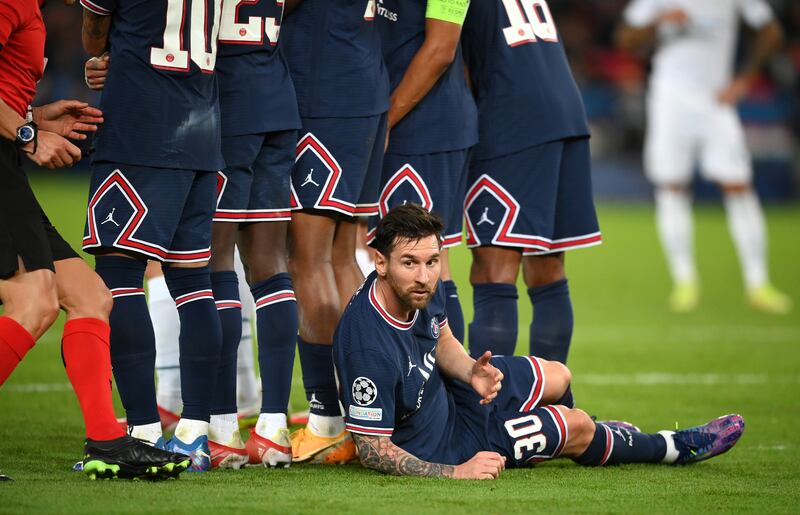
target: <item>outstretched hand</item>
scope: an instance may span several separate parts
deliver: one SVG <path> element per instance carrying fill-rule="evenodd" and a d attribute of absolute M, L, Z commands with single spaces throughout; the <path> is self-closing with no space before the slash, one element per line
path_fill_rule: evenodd
<path fill-rule="evenodd" d="M 491 403 L 497 395 L 502 386 L 502 381 L 504 377 L 501 371 L 489 363 L 492 356 L 490 351 L 486 351 L 483 355 L 476 360 L 472 367 L 470 379 L 470 383 L 472 387 L 482 398 L 479 404 L 484 405 Z"/>
<path fill-rule="evenodd" d="M 49 104 L 34 108 L 34 119 L 41 129 L 75 140 L 84 140 L 88 137 L 82 132 L 93 132 L 97 130 L 97 125 L 103 122 L 103 114 L 101 110 L 91 106 L 87 103 L 76 100 L 60 100 Z"/>

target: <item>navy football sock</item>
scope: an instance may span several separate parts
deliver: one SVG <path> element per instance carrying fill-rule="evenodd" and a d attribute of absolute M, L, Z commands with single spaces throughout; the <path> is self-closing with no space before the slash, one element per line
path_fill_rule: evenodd
<path fill-rule="evenodd" d="M 341 411 L 339 407 L 331 345 L 308 343 L 298 337 L 298 348 L 307 400 L 309 400 L 310 414 L 325 416 L 341 416 Z"/>
<path fill-rule="evenodd" d="M 575 404 L 573 395 L 571 391 L 571 385 L 568 385 L 566 391 L 562 397 L 557 401 L 553 404 L 562 405 L 570 408 L 574 408 Z"/>
<path fill-rule="evenodd" d="M 453 334 L 459 342 L 464 343 L 464 332 L 465 330 L 463 313 L 458 295 L 457 287 L 453 280 L 448 280 L 443 282 L 446 298 L 446 308 L 448 323 Z"/>
<path fill-rule="evenodd" d="M 143 284 L 146 261 L 120 256 L 96 256 L 96 271 L 111 291 L 114 301 L 109 323 L 111 327 L 110 340 L 110 350 L 113 372 L 129 425 L 144 425 L 160 421 L 157 409 L 154 373 L 156 352 L 154 333 L 143 288 Z"/>
<path fill-rule="evenodd" d="M 252 286 L 251 291 L 256 303 L 256 315 L 259 367 L 261 372 L 262 398 L 261 413 L 286 413 L 288 408 L 297 338 L 298 320 L 297 305 L 290 276 L 286 273 L 279 273 Z"/>
<path fill-rule="evenodd" d="M 533 321 L 530 327 L 530 354 L 548 360 L 566 363 L 573 329 L 573 313 L 567 280 L 563 279 L 558 281 L 538 287 L 528 289 L 528 294 L 533 306 Z"/>
<path fill-rule="evenodd" d="M 515 285 L 499 283 L 474 284 L 474 317 L 469 326 L 469 347 L 470 355 L 474 358 L 480 357 L 487 350 L 497 355 L 513 355 L 515 350 L 518 331 L 517 290 Z"/>
<path fill-rule="evenodd" d="M 208 422 L 210 418 L 210 405 L 215 390 L 222 343 L 222 329 L 213 296 L 208 266 L 199 268 L 165 268 L 164 275 L 168 287 L 178 309 L 181 327 L 179 338 L 180 358 L 180 372 L 183 407 L 182 418 Z"/>
<path fill-rule="evenodd" d="M 242 316 L 237 274 L 233 271 L 211 272 L 211 281 L 217 312 L 219 316 L 222 333 L 222 346 L 217 377 L 217 382 L 211 402 L 211 414 L 217 415 L 237 413 L 237 364 L 238 348 L 242 332 Z"/>
<path fill-rule="evenodd" d="M 666 455 L 667 445 L 663 436 L 659 434 L 647 434 L 616 427 L 610 427 L 603 424 L 596 424 L 594 438 L 585 452 L 573 460 L 578 463 L 587 466 L 610 465 L 629 463 L 660 463 Z"/>

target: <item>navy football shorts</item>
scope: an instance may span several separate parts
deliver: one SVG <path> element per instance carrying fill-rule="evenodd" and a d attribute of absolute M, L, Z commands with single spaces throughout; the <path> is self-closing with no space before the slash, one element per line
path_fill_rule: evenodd
<path fill-rule="evenodd" d="M 86 252 L 95 253 L 112 250 L 138 254 L 163 262 L 201 262 L 210 258 L 211 228 L 215 205 L 217 173 L 157 168 L 109 163 L 93 164 L 86 226 L 82 246 Z"/>
<path fill-rule="evenodd" d="M 297 141 L 297 130 L 288 130 L 268 133 L 224 137 L 222 141 L 223 154 L 227 165 L 224 171 L 219 172 L 217 182 L 218 201 L 214 222 L 247 222 L 286 221 L 290 220 L 293 201 L 291 190 L 291 175 Z"/>
<path fill-rule="evenodd" d="M 452 445 L 457 448 L 460 462 L 466 461 L 480 451 L 495 451 L 507 458 L 506 467 L 511 468 L 518 467 L 559 456 L 568 439 L 567 425 L 560 407 L 540 405 L 545 383 L 539 358 L 525 356 L 494 356 L 491 361 L 492 365 L 501 370 L 504 375 L 503 386 L 495 400 L 490 405 L 480 406 L 480 398 L 469 385 L 456 381 L 448 381 L 447 388 L 453 395 L 456 406 L 456 424 Z M 465 434 L 475 435 L 474 439 L 460 438 Z"/>
<path fill-rule="evenodd" d="M 520 248 L 526 256 L 551 253 L 601 244 L 601 238 L 592 195 L 589 138 L 574 138 L 540 144 L 515 153 L 485 160 L 476 160 L 471 163 L 464 207 L 467 226 L 467 243 L 469 247 L 486 246 Z"/>
<path fill-rule="evenodd" d="M 369 216 L 377 213 L 377 203 L 386 132 L 386 114 L 367 117 L 347 118 L 303 118 L 300 138 L 297 144 L 296 159 L 292 175 L 292 186 L 298 209 L 330 210 L 349 216 Z"/>
<path fill-rule="evenodd" d="M 462 236 L 463 204 L 466 184 L 469 149 L 453 151 L 419 155 L 386 154 L 384 158 L 381 191 L 378 202 L 379 216 L 370 218 L 370 231 L 367 237 L 368 241 L 374 240 L 374 232 L 380 217 L 385 216 L 391 208 L 409 202 L 417 203 L 443 218 L 445 228 L 442 236 L 444 249 L 461 243 Z"/>

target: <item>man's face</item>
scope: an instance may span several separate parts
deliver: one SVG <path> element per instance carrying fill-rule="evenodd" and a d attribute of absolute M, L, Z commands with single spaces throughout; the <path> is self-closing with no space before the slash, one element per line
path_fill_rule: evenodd
<path fill-rule="evenodd" d="M 402 307 L 409 310 L 420 309 L 426 307 L 435 291 L 440 276 L 441 270 L 439 242 L 435 234 L 415 241 L 400 240 L 387 258 L 379 253 L 376 256 L 376 270 L 387 280 Z"/>

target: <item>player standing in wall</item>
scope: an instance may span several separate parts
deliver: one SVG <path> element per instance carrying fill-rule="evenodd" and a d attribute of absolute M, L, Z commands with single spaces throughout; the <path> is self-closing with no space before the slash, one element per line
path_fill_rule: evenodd
<path fill-rule="evenodd" d="M 216 199 L 217 172 L 223 168 L 217 83 L 214 72 L 222 0 L 161 0 L 145 4 L 131 0 L 81 0 L 84 10 L 83 43 L 89 55 L 99 56 L 108 50 L 111 64 L 101 99 L 106 121 L 97 134 L 83 249 L 96 255 L 96 269 L 116 299 L 111 315 L 111 353 L 115 376 L 132 436 L 191 455 L 191 471 L 203 471 L 209 468 L 208 428 L 220 357 L 222 333 L 213 294 L 208 262 L 211 252 L 211 228 Z M 170 442 L 163 443 L 153 377 L 155 354 L 154 336 L 143 289 L 143 276 L 148 258 L 163 262 L 166 283 L 178 308 L 181 326 L 179 339 L 183 412 Z"/>
<path fill-rule="evenodd" d="M 103 118 L 100 111 L 78 101 L 61 101 L 37 108 L 29 108 L 45 66 L 44 54 L 46 31 L 38 0 L 0 0 L 0 169 L 4 182 L 0 195 L 0 301 L 4 306 L 4 314 L 0 319 L 0 387 L 35 343 L 55 321 L 60 307 L 67 315 L 62 338 L 62 356 L 68 377 L 78 398 L 86 429 L 86 439 L 83 468 L 90 477 L 174 477 L 189 465 L 188 457 L 152 448 L 127 436 L 115 421 L 110 387 L 111 371 L 108 323 L 112 302 L 110 293 L 101 280 L 64 240 L 50 222 L 35 197 L 22 166 L 23 153 L 36 164 L 50 169 L 70 166 L 81 159 L 81 151 L 65 138 L 81 140 L 87 137 L 76 131 L 94 131 Z"/>
<path fill-rule="evenodd" d="M 617 37 L 619 45 L 629 49 L 641 48 L 656 43 L 647 107 L 647 130 L 644 153 L 645 171 L 655 186 L 656 214 L 658 229 L 674 285 L 669 301 L 671 310 L 688 313 L 699 304 L 700 293 L 694 257 L 690 186 L 694 164 L 698 159 L 703 176 L 718 183 L 722 191 L 730 231 L 738 252 L 748 300 L 754 308 L 770 313 L 785 314 L 791 310 L 792 301 L 769 282 L 767 259 L 767 237 L 763 212 L 752 184 L 752 168 L 744 132 L 734 106 L 747 94 L 752 82 L 782 41 L 782 30 L 765 0 L 734 0 L 722 2 L 714 0 L 634 0 L 627 7 Z M 735 77 L 733 71 L 738 27 L 740 18 L 758 32 L 749 60 Z"/>
<path fill-rule="evenodd" d="M 469 327 L 470 355 L 478 357 L 488 350 L 495 354 L 512 355 L 515 351 L 518 324 L 516 280 L 521 264 L 534 315 L 530 330 L 530 355 L 566 363 L 573 327 L 573 316 L 564 264 L 566 251 L 602 243 L 593 202 L 590 173 L 589 132 L 582 100 L 573 78 L 551 13 L 545 0 L 489 0 L 472 3 L 465 23 L 463 39 L 464 51 L 479 111 L 479 141 L 471 161 L 465 207 L 469 243 L 473 257 L 470 279 L 474 289 L 474 318 Z"/>
<path fill-rule="evenodd" d="M 354 448 L 344 425 L 338 401 L 331 352 L 333 334 L 344 305 L 364 279 L 355 260 L 356 216 L 375 215 L 384 145 L 389 93 L 387 72 L 382 59 L 375 0 L 305 0 L 283 20 L 281 39 L 297 94 L 302 124 L 292 179 L 293 197 L 296 202 L 290 225 L 290 271 L 296 292 L 299 312 L 299 331 L 298 348 L 310 413 L 307 426 L 292 435 L 293 461 L 346 461 L 355 457 Z"/>
<path fill-rule="evenodd" d="M 374 224 L 394 206 L 410 202 L 416 203 L 440 215 L 446 222 L 443 236 L 442 271 L 451 328 L 456 336 L 463 341 L 464 323 L 456 285 L 450 273 L 447 249 L 461 243 L 463 211 L 469 148 L 477 143 L 477 110 L 463 73 L 463 62 L 460 45 L 461 28 L 469 6 L 469 0 L 446 1 L 384 0 L 379 3 L 376 15 L 382 17 L 381 29 L 384 59 L 388 69 L 392 92 L 388 117 L 388 143 L 384 157 L 379 204 L 379 216 L 371 220 Z"/>

